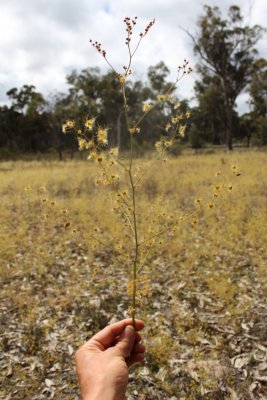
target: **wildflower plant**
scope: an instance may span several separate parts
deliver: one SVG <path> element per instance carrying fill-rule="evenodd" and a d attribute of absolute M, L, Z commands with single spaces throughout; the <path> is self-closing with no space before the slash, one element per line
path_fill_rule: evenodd
<path fill-rule="evenodd" d="M 128 284 L 128 293 L 131 299 L 129 309 L 134 326 L 139 302 L 138 298 L 147 294 L 148 290 L 148 278 L 146 274 L 141 273 L 153 251 L 161 244 L 161 236 L 167 233 L 171 235 L 175 233 L 177 225 L 182 222 L 189 222 L 193 225 L 197 224 L 197 215 L 202 206 L 208 209 L 213 208 L 216 200 L 220 193 L 221 186 L 217 185 L 213 193 L 207 201 L 197 198 L 195 202 L 197 208 L 191 213 L 177 216 L 172 213 L 165 212 L 162 206 L 164 202 L 163 198 L 156 201 L 147 212 L 147 220 L 142 222 L 141 211 L 138 206 L 138 196 L 142 188 L 142 184 L 148 172 L 160 162 L 165 162 L 168 150 L 176 141 L 184 137 L 187 126 L 186 122 L 190 115 L 190 110 L 185 113 L 180 111 L 180 103 L 176 101 L 172 94 L 178 82 L 186 75 L 190 74 L 192 70 L 187 59 L 178 67 L 176 79 L 167 89 L 164 93 L 159 93 L 154 101 L 144 102 L 142 106 L 142 113 L 138 120 L 133 120 L 129 114 L 128 100 L 126 93 L 127 81 L 132 73 L 132 63 L 141 43 L 154 25 L 156 20 L 154 18 L 136 38 L 134 34 L 137 22 L 137 17 L 132 18 L 126 17 L 124 21 L 126 32 L 125 44 L 128 50 L 128 62 L 123 67 L 122 72 L 118 72 L 111 63 L 101 43 L 90 39 L 91 44 L 105 60 L 118 79 L 123 100 L 125 118 L 127 130 L 130 137 L 130 157 L 126 159 L 120 156 L 118 148 L 110 147 L 108 142 L 109 128 L 98 124 L 98 119 L 96 115 L 89 116 L 84 120 L 83 124 L 78 126 L 74 120 L 67 120 L 62 127 L 63 133 L 74 132 L 77 137 L 79 151 L 87 151 L 89 160 L 95 161 L 99 165 L 100 177 L 96 178 L 96 185 L 102 184 L 110 186 L 114 201 L 113 211 L 123 223 L 132 239 L 132 250 L 129 255 L 131 268 L 130 277 Z M 170 120 L 164 128 L 165 134 L 155 142 L 155 156 L 143 167 L 134 157 L 134 144 L 135 136 L 142 134 L 142 124 L 147 115 L 165 102 L 172 106 L 173 113 Z M 90 236 L 93 242 L 105 246 L 101 238 L 97 238 L 97 233 Z M 121 248 L 119 244 L 115 250 L 120 253 Z M 236 166 L 232 171 L 236 174 Z M 228 190 L 232 190 L 229 185 Z"/>

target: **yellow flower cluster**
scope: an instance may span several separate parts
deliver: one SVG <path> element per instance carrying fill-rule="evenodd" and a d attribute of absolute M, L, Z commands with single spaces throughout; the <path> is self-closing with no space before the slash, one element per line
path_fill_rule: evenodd
<path fill-rule="evenodd" d="M 143 107 L 142 108 L 144 112 L 148 112 L 152 107 L 153 105 L 150 103 L 143 103 Z"/>
<path fill-rule="evenodd" d="M 171 124 L 169 123 L 167 124 L 166 125 L 165 130 L 168 132 L 171 128 Z"/>
<path fill-rule="evenodd" d="M 86 147 L 87 141 L 85 139 L 81 138 L 78 139 L 79 150 L 81 151 L 85 149 L 86 149 Z"/>
<path fill-rule="evenodd" d="M 97 154 L 96 150 L 92 150 L 89 154 L 87 158 L 87 160 L 95 160 L 97 158 Z"/>
<path fill-rule="evenodd" d="M 119 151 L 118 147 L 113 147 L 115 148 L 111 148 L 109 151 L 109 154 L 112 156 L 117 157 L 119 153 Z"/>
<path fill-rule="evenodd" d="M 67 120 L 65 124 L 63 124 L 62 129 L 62 131 L 64 134 L 67 133 L 68 130 L 74 128 L 75 124 L 75 121 L 73 120 Z"/>
<path fill-rule="evenodd" d="M 126 80 L 126 77 L 122 75 L 119 75 L 119 80 L 121 84 L 124 84 Z"/>
<path fill-rule="evenodd" d="M 158 95 L 157 98 L 158 101 L 161 102 L 165 101 L 166 99 L 166 95 Z"/>
<path fill-rule="evenodd" d="M 186 136 L 185 135 L 186 125 L 181 125 L 179 128 L 179 135 L 182 137 Z"/>
<path fill-rule="evenodd" d="M 161 139 L 161 140 L 156 142 L 155 145 L 157 152 L 162 155 L 163 153 L 164 155 L 165 150 L 173 144 L 171 143 L 173 143 L 171 139 L 167 140 L 168 139 Z"/>
<path fill-rule="evenodd" d="M 98 143 L 101 144 L 105 145 L 108 144 L 108 139 L 107 137 L 108 133 L 108 129 L 106 128 L 98 128 L 97 135 Z"/>
<path fill-rule="evenodd" d="M 79 148 L 80 151 L 87 150 L 89 150 L 93 148 L 94 147 L 94 143 L 93 140 L 89 140 L 89 141 L 83 138 L 78 138 L 78 142 Z"/>
<path fill-rule="evenodd" d="M 183 114 L 179 114 L 174 117 L 172 117 L 172 123 L 175 124 L 182 120 L 183 118 Z"/>
<path fill-rule="evenodd" d="M 95 118 L 90 118 L 92 119 L 87 119 L 84 124 L 85 129 L 89 131 L 92 131 L 93 128 L 95 123 Z"/>
<path fill-rule="evenodd" d="M 80 151 L 89 150 L 89 154 L 87 159 L 92 160 L 97 160 L 98 162 L 102 162 L 100 151 L 105 146 L 108 144 L 108 128 L 103 127 L 99 126 L 96 127 L 96 117 L 92 117 L 86 119 L 83 124 L 83 129 L 76 127 L 74 120 L 69 120 L 63 125 L 62 129 L 64 133 L 65 133 L 72 128 L 76 129 L 75 130 L 79 148 Z M 113 148 L 114 156 L 116 152 Z"/>
<path fill-rule="evenodd" d="M 140 131 L 140 128 L 136 127 L 132 127 L 134 128 L 129 128 L 129 132 L 132 134 L 141 132 Z"/>
<path fill-rule="evenodd" d="M 162 154 L 164 151 L 164 147 L 162 141 L 157 141 L 155 144 L 156 149 L 159 154 Z"/>

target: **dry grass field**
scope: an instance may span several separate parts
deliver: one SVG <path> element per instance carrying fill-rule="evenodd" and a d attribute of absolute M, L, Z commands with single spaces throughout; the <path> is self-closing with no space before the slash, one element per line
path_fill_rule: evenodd
<path fill-rule="evenodd" d="M 131 373 L 128 399 L 231 400 L 267 399 L 267 393 L 267 169 L 267 153 L 252 151 L 240 153 L 234 150 L 233 154 L 187 155 L 181 156 L 149 171 L 142 184 L 137 200 L 137 218 L 143 240 L 175 219 L 179 222 L 176 228 L 153 240 L 152 247 L 144 246 L 144 267 L 140 276 L 138 317 L 145 320 L 144 342 L 147 348 L 146 362 Z M 73 354 L 78 347 L 95 332 L 110 322 L 127 316 L 129 303 L 128 294 L 132 247 L 131 233 L 114 211 L 114 195 L 109 187 L 95 185 L 98 173 L 95 163 L 83 161 L 41 161 L 17 162 L 0 163 L 0 310 L 1 348 L 0 359 L 0 398 L 5 400 L 26 399 L 58 399 L 71 400 L 79 398 L 75 376 Z M 140 170 L 149 160 L 134 160 Z"/>

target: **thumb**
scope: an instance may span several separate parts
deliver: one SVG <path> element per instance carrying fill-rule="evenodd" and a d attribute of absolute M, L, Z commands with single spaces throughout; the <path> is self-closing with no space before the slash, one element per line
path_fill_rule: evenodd
<path fill-rule="evenodd" d="M 127 358 L 131 353 L 135 342 L 136 334 L 135 330 L 132 325 L 127 325 L 129 326 L 126 326 L 119 339 L 114 349 L 117 354 L 118 355 L 124 358 Z"/>

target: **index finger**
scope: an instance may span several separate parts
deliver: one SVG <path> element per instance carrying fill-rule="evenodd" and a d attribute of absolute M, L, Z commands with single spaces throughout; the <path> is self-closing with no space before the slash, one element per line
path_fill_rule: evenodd
<path fill-rule="evenodd" d="M 92 341 L 96 341 L 102 346 L 102 350 L 104 350 L 112 345 L 116 339 L 123 331 L 127 325 L 132 325 L 132 319 L 130 318 L 109 325 L 95 335 L 91 338 Z M 144 326 L 144 322 L 140 320 L 135 320 L 135 327 L 136 331 L 142 330 Z"/>

